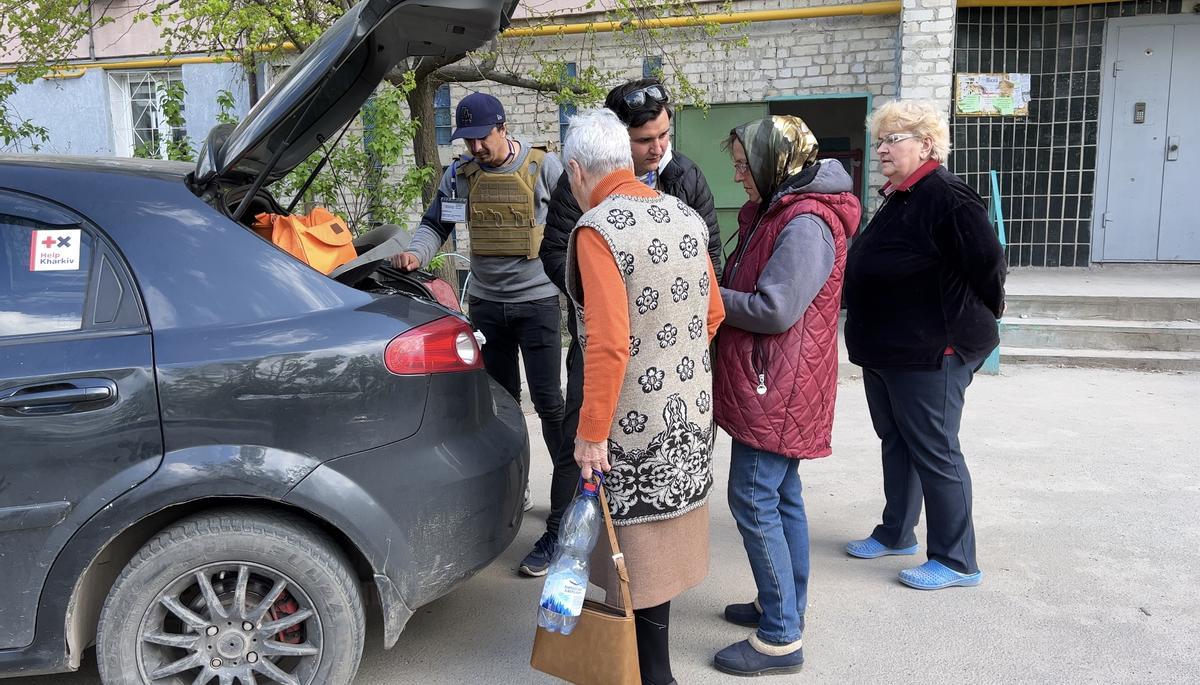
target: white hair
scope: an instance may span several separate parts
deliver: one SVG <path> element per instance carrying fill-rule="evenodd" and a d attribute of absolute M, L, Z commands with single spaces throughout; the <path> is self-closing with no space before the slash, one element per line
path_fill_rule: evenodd
<path fill-rule="evenodd" d="M 590 175 L 601 177 L 619 169 L 633 167 L 628 130 L 615 113 L 608 109 L 600 108 L 587 110 L 571 117 L 563 149 L 563 163 L 565 167 L 573 160 Z"/>

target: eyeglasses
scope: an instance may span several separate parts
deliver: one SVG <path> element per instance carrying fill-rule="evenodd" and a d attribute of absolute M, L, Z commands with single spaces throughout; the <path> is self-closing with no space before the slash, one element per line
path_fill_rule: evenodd
<path fill-rule="evenodd" d="M 750 168 L 748 164 L 740 162 L 734 162 L 733 166 L 735 173 L 744 175 L 748 172 Z"/>
<path fill-rule="evenodd" d="M 623 96 L 624 103 L 633 110 L 641 109 L 647 105 L 648 101 L 652 101 L 665 104 L 669 101 L 669 96 L 667 91 L 664 86 L 656 84 L 652 84 L 630 92 Z"/>
<path fill-rule="evenodd" d="M 876 140 L 876 147 L 885 146 L 890 147 L 902 141 L 912 138 L 918 137 L 918 134 L 912 133 L 893 133 Z"/>

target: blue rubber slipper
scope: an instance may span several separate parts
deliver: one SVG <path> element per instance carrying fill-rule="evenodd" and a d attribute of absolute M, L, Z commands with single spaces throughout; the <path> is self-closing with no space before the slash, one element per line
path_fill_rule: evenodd
<path fill-rule="evenodd" d="M 968 575 L 949 568 L 937 561 L 930 560 L 920 566 L 904 570 L 899 573 L 899 580 L 904 584 L 910 587 L 923 590 L 937 590 L 956 586 L 967 587 L 979 585 L 982 579 L 982 570 Z"/>
<path fill-rule="evenodd" d="M 852 541 L 846 544 L 845 551 L 851 556 L 863 559 L 872 559 L 892 555 L 915 555 L 919 549 L 919 544 L 904 548 L 888 548 L 873 538 L 869 537 L 865 539 Z"/>

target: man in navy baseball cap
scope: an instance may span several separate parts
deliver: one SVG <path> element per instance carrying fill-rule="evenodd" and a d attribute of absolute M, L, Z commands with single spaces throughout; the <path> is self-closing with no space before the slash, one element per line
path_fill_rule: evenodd
<path fill-rule="evenodd" d="M 559 448 L 564 405 L 561 387 L 561 346 L 558 289 L 547 276 L 538 256 L 552 188 L 564 171 L 561 162 L 543 146 L 522 141 L 508 132 L 504 107 L 493 95 L 475 92 L 458 101 L 452 139 L 462 139 L 467 154 L 456 157 L 443 174 L 434 200 L 428 207 L 406 250 L 392 257 L 393 265 L 408 272 L 431 263 L 460 224 L 466 224 L 470 247 L 469 318 L 487 340 L 481 351 L 485 368 L 519 403 L 521 396 L 521 362 L 532 401 L 542 423 L 542 432 L 548 452 Z M 527 510 L 531 506 L 526 489 Z M 545 575 L 545 567 L 534 575 Z"/>
<path fill-rule="evenodd" d="M 506 127 L 506 118 L 504 108 L 498 99 L 486 93 L 473 93 L 461 99 L 456 109 L 456 127 L 450 139 L 462 139 L 470 155 L 483 166 L 495 168 L 502 166 L 513 159 L 518 147 L 517 143 L 509 139 Z"/>
<path fill-rule="evenodd" d="M 481 139 L 487 137 L 492 130 L 506 122 L 505 112 L 502 103 L 496 98 L 489 94 L 477 92 L 466 96 L 459 103 L 456 110 L 456 128 L 451 136 L 451 140 L 462 139 Z"/>

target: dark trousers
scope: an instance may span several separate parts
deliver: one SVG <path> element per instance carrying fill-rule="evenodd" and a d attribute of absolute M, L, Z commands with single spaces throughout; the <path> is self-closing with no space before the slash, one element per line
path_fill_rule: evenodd
<path fill-rule="evenodd" d="M 887 547 L 901 548 L 916 545 L 915 528 L 924 501 L 926 512 L 928 557 L 960 573 L 977 572 L 975 536 L 972 517 L 972 491 L 971 478 L 961 451 L 958 437 L 966 389 L 972 381 L 975 365 L 967 365 L 955 355 L 947 355 L 940 370 L 864 369 L 864 385 L 873 426 L 882 443 L 882 459 L 885 502 L 881 523 L 870 536 Z"/>
<path fill-rule="evenodd" d="M 637 648 L 642 685 L 672 685 L 675 681 L 673 677 L 670 661 L 669 635 L 670 601 L 659 605 L 634 611 Z"/>
<path fill-rule="evenodd" d="M 469 297 L 471 322 L 485 335 L 486 342 L 482 349 L 484 366 L 489 374 L 520 402 L 521 382 L 518 353 L 523 362 L 533 404 L 542 424 L 543 435 L 549 454 L 555 455 L 562 441 L 561 427 L 565 404 L 561 391 L 561 346 L 559 301 L 557 297 L 514 303 L 497 302 Z"/>
<path fill-rule="evenodd" d="M 573 333 L 567 355 L 567 383 L 565 409 L 563 417 L 560 444 L 551 453 L 553 460 L 553 472 L 551 484 L 550 512 L 547 518 L 547 532 L 557 536 L 563 514 L 573 498 L 580 478 L 580 470 L 574 459 L 574 443 L 583 396 L 583 363 L 582 352 L 574 332 L 574 315 L 570 314 L 569 327 Z"/>

